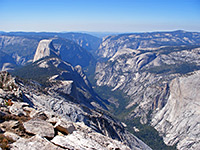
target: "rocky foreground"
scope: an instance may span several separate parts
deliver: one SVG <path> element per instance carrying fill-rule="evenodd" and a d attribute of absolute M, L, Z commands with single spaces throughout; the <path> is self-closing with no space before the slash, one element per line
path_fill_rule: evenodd
<path fill-rule="evenodd" d="M 130 149 L 129 147 L 118 141 L 102 135 L 102 134 L 97 133 L 93 130 L 85 125 L 85 124 L 81 122 L 77 123 L 71 122 L 67 120 L 56 115 L 52 112 L 46 112 L 40 111 L 30 107 L 27 103 L 19 102 L 15 102 L 10 106 L 1 106 L 1 118 L 3 122 L 0 124 L 1 130 L 1 134 L 11 139 L 14 143 L 10 144 L 10 149 L 14 150 L 25 149 L 50 149 L 54 150 L 69 149 L 113 149 L 117 148 L 124 149 Z"/>
<path fill-rule="evenodd" d="M 66 100 L 64 101 L 61 96 L 57 95 L 55 91 L 51 91 L 52 95 L 45 93 L 43 93 L 41 89 L 39 90 L 35 83 L 27 81 L 25 83 L 21 80 L 13 77 L 6 72 L 1 72 L 0 77 L 0 103 L 1 107 L 0 114 L 0 128 L 2 141 L 0 146 L 4 149 L 18 150 L 27 149 L 36 150 L 40 149 L 44 150 L 48 149 L 52 150 L 73 149 L 93 149 L 100 150 L 120 149 L 124 150 L 135 149 L 137 150 L 142 149 L 151 149 L 141 141 L 123 129 L 121 125 L 110 118 L 108 119 L 109 116 L 93 111 L 88 108 L 83 108 L 80 106 Z M 62 107 L 62 109 L 54 106 L 55 105 Z M 51 102 L 47 99 L 51 98 Z M 59 106 L 58 103 L 63 103 Z"/>

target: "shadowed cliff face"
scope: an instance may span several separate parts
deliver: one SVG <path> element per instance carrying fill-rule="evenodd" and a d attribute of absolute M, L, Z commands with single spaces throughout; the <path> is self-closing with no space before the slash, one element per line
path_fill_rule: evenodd
<path fill-rule="evenodd" d="M 13 70 L 16 66 L 16 61 L 15 63 L 14 59 L 7 54 L 1 51 L 0 52 L 0 70 L 5 71 L 9 70 Z"/>
<path fill-rule="evenodd" d="M 68 62 L 74 66 L 79 65 L 83 67 L 89 66 L 90 64 L 95 62 L 95 59 L 93 57 L 87 50 L 71 41 L 59 38 L 56 38 L 52 40 L 52 42 L 54 47 L 58 52 L 60 54 L 60 58 L 64 61 Z"/>

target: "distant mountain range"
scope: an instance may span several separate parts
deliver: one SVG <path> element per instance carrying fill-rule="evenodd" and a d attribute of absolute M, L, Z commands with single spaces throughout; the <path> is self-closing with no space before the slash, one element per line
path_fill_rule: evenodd
<path fill-rule="evenodd" d="M 2 32 L 1 35 L 4 36 L 15 36 L 27 38 L 40 39 L 56 37 L 58 37 L 66 39 L 71 40 L 78 44 L 82 47 L 88 50 L 96 50 L 101 42 L 101 39 L 91 35 L 90 34 L 82 33 L 69 32 L 65 33 L 49 32 Z"/>

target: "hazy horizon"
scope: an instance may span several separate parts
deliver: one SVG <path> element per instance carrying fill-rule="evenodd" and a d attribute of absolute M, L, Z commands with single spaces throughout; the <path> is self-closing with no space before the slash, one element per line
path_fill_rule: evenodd
<path fill-rule="evenodd" d="M 21 31 L 24 32 L 96 32 L 103 33 L 107 32 L 112 33 L 122 33 L 168 31 L 183 30 L 187 31 L 200 32 L 200 1 L 196 0 L 165 0 L 167 1 L 159 0 L 100 0 L 102 1 L 86 0 L 40 0 L 0 0 L 0 16 L 1 18 L 0 31 L 11 32 Z"/>

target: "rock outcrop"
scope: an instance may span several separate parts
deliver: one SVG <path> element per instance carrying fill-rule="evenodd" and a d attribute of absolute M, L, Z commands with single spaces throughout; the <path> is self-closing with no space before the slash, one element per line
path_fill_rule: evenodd
<path fill-rule="evenodd" d="M 56 51 L 52 44 L 52 39 L 48 39 L 50 40 L 41 40 L 38 45 L 36 52 L 34 56 L 33 62 L 37 61 L 38 60 L 46 57 L 59 56 Z"/>
<path fill-rule="evenodd" d="M 60 120 L 54 125 L 54 129 L 55 128 L 59 131 L 67 135 L 68 134 L 72 134 L 74 130 L 75 131 L 76 130 L 75 127 L 72 122 L 70 123 L 71 122 L 67 122 L 67 123 L 61 120 Z"/>
<path fill-rule="evenodd" d="M 36 135 L 38 135 L 42 137 L 53 138 L 55 133 L 54 134 L 54 129 L 53 125 L 43 120 L 35 119 L 31 119 L 33 120 L 30 120 L 26 122 L 23 123 L 23 125 L 25 129 L 26 132 L 29 133 Z"/>
<path fill-rule="evenodd" d="M 6 131 L 3 135 L 7 137 L 13 139 L 11 140 L 16 141 L 20 139 L 21 137 L 18 135 L 12 132 Z"/>

